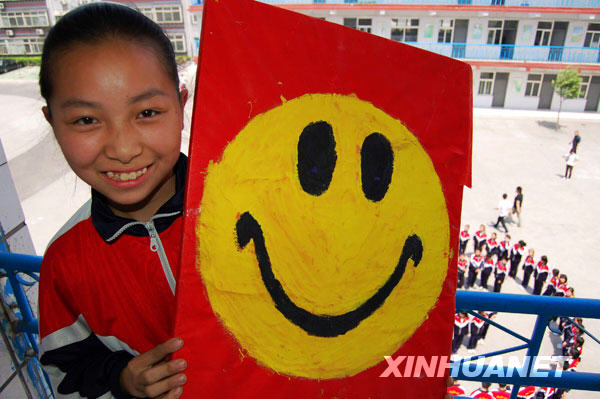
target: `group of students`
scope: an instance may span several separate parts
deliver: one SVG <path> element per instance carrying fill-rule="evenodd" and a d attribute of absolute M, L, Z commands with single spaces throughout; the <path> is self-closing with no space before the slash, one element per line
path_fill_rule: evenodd
<path fill-rule="evenodd" d="M 479 341 L 485 340 L 490 324 L 486 322 L 483 318 L 468 314 L 464 312 L 457 312 L 454 317 L 454 329 L 452 345 L 452 354 L 456 354 L 465 337 L 469 336 L 467 348 L 470 353 L 474 352 Z M 497 312 L 490 312 L 480 311 L 479 315 L 492 320 Z"/>
<path fill-rule="evenodd" d="M 519 399 L 561 399 L 565 398 L 566 390 L 553 388 L 554 387 L 543 387 L 528 386 L 524 387 L 520 387 L 516 397 Z M 483 399 L 509 399 L 511 394 L 511 386 L 506 384 L 498 384 L 498 388 L 495 390 L 491 390 L 491 383 L 487 382 L 482 382 L 481 387 L 476 389 L 468 395 L 470 398 Z M 466 396 L 467 394 L 460 384 L 460 381 L 454 379 L 454 385 L 447 388 L 447 392 L 455 396 Z"/>
<path fill-rule="evenodd" d="M 466 225 L 460 233 L 457 287 L 459 289 L 469 289 L 474 287 L 478 275 L 481 288 L 488 289 L 489 279 L 493 271 L 494 277 L 493 292 L 500 292 L 503 283 L 507 275 L 512 278 L 516 278 L 522 259 L 525 258 L 522 265 L 523 275 L 521 284 L 526 290 L 529 286 L 530 281 L 533 274 L 533 295 L 540 295 L 573 297 L 574 289 L 567 284 L 568 279 L 566 274 L 560 273 L 559 269 L 552 269 L 552 274 L 549 280 L 550 270 L 548 264 L 548 256 L 542 255 L 537 263 L 534 258 L 535 253 L 534 249 L 529 249 L 525 257 L 527 243 L 521 240 L 511 245 L 511 236 L 506 233 L 503 240 L 499 242 L 496 233 L 492 232 L 489 236 L 486 232 L 486 226 L 482 224 L 477 232 L 471 237 L 469 232 L 470 226 Z M 471 239 L 473 243 L 473 252 L 469 259 L 466 255 L 466 250 Z"/>
<path fill-rule="evenodd" d="M 479 275 L 479 287 L 487 290 L 490 277 L 494 275 L 493 292 L 500 292 L 506 276 L 516 278 L 520 265 L 523 271 L 522 286 L 527 289 L 533 274 L 532 294 L 536 295 L 570 297 L 574 297 L 574 288 L 568 285 L 568 276 L 555 268 L 550 271 L 547 255 L 541 256 L 537 262 L 534 258 L 535 250 L 529 249 L 525 257 L 527 244 L 522 239 L 512 245 L 510 234 L 505 234 L 504 239 L 498 243 L 497 233 L 493 232 L 488 236 L 485 225 L 481 225 L 478 231 L 471 236 L 468 225 L 460 232 L 457 289 L 469 289 L 474 287 Z M 561 356 L 557 357 L 557 366 L 566 371 L 575 371 L 581 359 L 583 342 L 582 319 L 577 318 L 573 320 L 562 316 L 557 323 L 562 339 L 557 349 L 561 350 Z M 474 352 L 478 342 L 485 339 L 490 324 L 479 317 L 460 312 L 455 314 L 454 323 L 454 334 L 452 344 L 452 354 L 457 353 L 464 339 L 469 335 L 467 348 L 470 353 Z M 521 399 L 555 399 L 564 398 L 566 391 L 549 387 L 537 387 L 530 386 L 520 388 L 517 397 Z M 483 382 L 481 387 L 469 394 L 473 398 L 510 398 L 510 387 L 501 384 L 496 391 L 490 391 L 490 383 Z M 457 380 L 454 386 L 448 388 L 448 392 L 454 395 L 466 395 Z M 465 255 L 470 241 L 473 241 L 473 252 L 469 258 Z M 492 319 L 497 312 L 477 312 L 482 316 Z"/>

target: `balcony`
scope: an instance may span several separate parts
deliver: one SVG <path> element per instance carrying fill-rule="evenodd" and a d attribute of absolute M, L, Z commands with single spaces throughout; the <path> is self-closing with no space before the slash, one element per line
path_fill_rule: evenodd
<path fill-rule="evenodd" d="M 596 47 L 576 47 L 554 46 L 510 45 L 477 44 L 461 43 L 440 43 L 406 42 L 407 44 L 442 55 L 455 58 L 470 60 L 490 60 L 513 61 L 536 62 L 553 62 L 587 64 L 595 64 L 600 63 L 600 49 Z"/>

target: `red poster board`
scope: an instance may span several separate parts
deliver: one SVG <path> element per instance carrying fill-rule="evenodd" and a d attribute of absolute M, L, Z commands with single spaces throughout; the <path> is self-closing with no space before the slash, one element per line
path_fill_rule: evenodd
<path fill-rule="evenodd" d="M 193 119 L 181 268 L 178 281 L 175 335 L 183 338 L 186 344 L 178 355 L 189 363 L 184 397 L 247 398 L 381 398 L 402 397 L 441 398 L 445 390 L 444 378 L 381 378 L 388 365 L 383 356 L 450 356 L 456 278 L 456 260 L 463 185 L 470 185 L 472 120 L 471 67 L 461 62 L 314 18 L 248 0 L 209 1 L 205 4 Z"/>

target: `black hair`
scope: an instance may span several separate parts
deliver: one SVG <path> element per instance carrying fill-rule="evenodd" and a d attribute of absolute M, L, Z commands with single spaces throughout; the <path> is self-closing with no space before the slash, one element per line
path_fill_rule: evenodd
<path fill-rule="evenodd" d="M 179 91 L 179 80 L 173 47 L 170 41 L 163 31 L 161 27 L 147 17 L 132 8 L 119 4 L 102 2 L 87 4 L 76 8 L 64 15 L 49 31 L 44 43 L 42 57 L 39 80 L 40 90 L 42 96 L 48 103 L 53 91 L 52 83 L 53 65 L 62 54 L 75 46 L 85 44 L 96 44 L 104 40 L 124 39 L 150 47 L 154 51 L 174 85 L 177 92 Z"/>
<path fill-rule="evenodd" d="M 562 279 L 564 279 L 565 283 L 568 281 L 568 278 L 566 274 L 560 274 L 559 278 Z"/>
<path fill-rule="evenodd" d="M 503 199 L 506 199 L 507 198 L 507 194 L 505 192 L 502 196 Z"/>
<path fill-rule="evenodd" d="M 491 383 L 487 382 L 482 382 L 482 388 L 486 389 L 490 389 L 489 388 L 491 385 Z"/>
<path fill-rule="evenodd" d="M 555 277 L 559 275 L 560 271 L 559 269 L 555 268 L 552 271 L 552 275 Z"/>
<path fill-rule="evenodd" d="M 544 255 L 541 257 L 541 261 L 545 262 L 543 263 L 546 264 L 548 263 L 548 259 L 546 255 Z"/>
<path fill-rule="evenodd" d="M 521 241 L 520 239 L 519 244 L 524 247 L 526 246 L 526 241 L 525 243 L 522 239 Z"/>
<path fill-rule="evenodd" d="M 516 190 L 520 195 L 522 191 L 522 187 L 521 186 L 517 186 Z"/>

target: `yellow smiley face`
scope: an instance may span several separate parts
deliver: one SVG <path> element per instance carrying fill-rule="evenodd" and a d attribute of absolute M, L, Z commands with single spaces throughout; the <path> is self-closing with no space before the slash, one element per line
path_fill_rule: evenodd
<path fill-rule="evenodd" d="M 317 379 L 341 378 L 354 375 L 383 361 L 384 356 L 394 354 L 425 320 L 438 299 L 447 270 L 449 251 L 448 213 L 440 182 L 431 160 L 417 139 L 402 123 L 371 104 L 352 96 L 333 94 L 308 94 L 289 101 L 253 118 L 226 148 L 221 159 L 208 165 L 197 230 L 199 250 L 197 267 L 203 279 L 212 308 L 223 324 L 246 352 L 264 366 L 280 374 Z"/>

